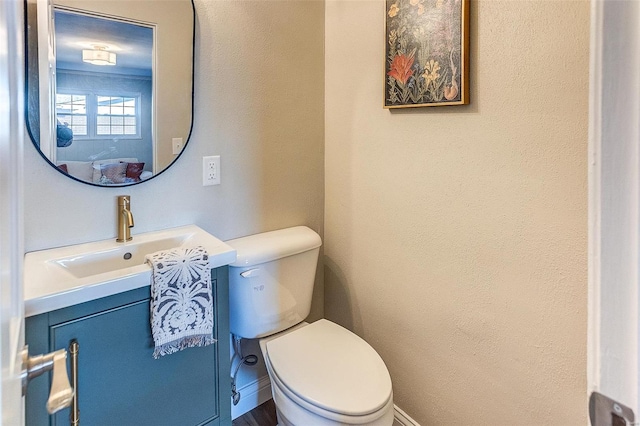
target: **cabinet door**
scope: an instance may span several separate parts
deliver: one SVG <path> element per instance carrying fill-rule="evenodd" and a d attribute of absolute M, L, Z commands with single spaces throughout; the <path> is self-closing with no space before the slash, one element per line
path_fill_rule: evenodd
<path fill-rule="evenodd" d="M 80 415 L 80 424 L 93 426 L 198 425 L 210 422 L 219 415 L 217 380 L 217 344 L 201 348 L 189 348 L 156 360 L 152 358 L 153 346 L 149 318 L 149 300 L 144 300 L 55 325 L 50 327 L 50 343 L 55 348 L 67 347 L 74 338 L 79 343 L 78 374 L 78 391 Z M 69 408 L 55 415 L 53 423 L 59 425 L 69 425 Z"/>

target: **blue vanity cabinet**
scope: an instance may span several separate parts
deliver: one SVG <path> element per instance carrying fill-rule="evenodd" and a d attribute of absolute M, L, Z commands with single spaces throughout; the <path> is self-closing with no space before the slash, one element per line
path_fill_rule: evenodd
<path fill-rule="evenodd" d="M 230 375 L 228 315 L 228 271 L 226 266 L 212 270 L 214 297 L 214 336 L 218 342 L 207 347 L 189 348 L 156 360 L 152 358 L 153 346 L 149 317 L 149 286 L 32 317 L 26 318 L 26 338 L 31 354 L 48 352 L 69 346 L 74 338 L 79 344 L 78 371 L 79 425 L 96 426 L 189 426 L 193 425 L 226 426 L 231 425 L 230 400 Z M 26 426 L 69 425 L 70 408 L 48 416 L 45 406 L 48 395 L 51 377 L 51 373 L 36 379 L 30 383 L 26 398 Z"/>

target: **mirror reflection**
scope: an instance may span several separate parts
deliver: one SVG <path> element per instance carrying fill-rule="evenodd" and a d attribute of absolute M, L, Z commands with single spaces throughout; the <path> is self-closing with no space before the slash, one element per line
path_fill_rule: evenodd
<path fill-rule="evenodd" d="M 44 157 L 60 171 L 77 180 L 99 186 L 121 186 L 142 182 L 160 173 L 178 157 L 187 141 L 191 129 L 193 80 L 193 6 L 191 0 L 141 0 L 130 2 L 109 2 L 89 0 L 56 0 L 52 8 L 40 0 L 27 2 L 27 50 L 28 127 L 34 143 Z"/>
<path fill-rule="evenodd" d="M 56 113 L 56 148 L 55 163 L 64 171 L 82 179 L 105 185 L 138 182 L 153 176 L 152 116 L 153 58 L 153 28 L 141 25 L 77 13 L 55 10 L 54 15 L 55 26 L 56 82 L 55 109 Z M 92 168 L 84 167 L 91 175 L 83 174 L 82 166 L 91 160 Z"/>

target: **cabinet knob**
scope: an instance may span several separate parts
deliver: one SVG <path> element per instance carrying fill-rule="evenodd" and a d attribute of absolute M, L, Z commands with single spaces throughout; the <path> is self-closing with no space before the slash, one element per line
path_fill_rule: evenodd
<path fill-rule="evenodd" d="M 25 346 L 22 352 L 22 393 L 25 394 L 30 380 L 41 375 L 46 372 L 53 370 L 53 376 L 50 394 L 46 406 L 50 415 L 62 409 L 70 406 L 73 398 L 74 392 L 70 385 L 68 377 L 66 364 L 67 350 L 63 349 L 46 354 L 42 354 L 30 357 L 28 353 L 28 346 Z"/>

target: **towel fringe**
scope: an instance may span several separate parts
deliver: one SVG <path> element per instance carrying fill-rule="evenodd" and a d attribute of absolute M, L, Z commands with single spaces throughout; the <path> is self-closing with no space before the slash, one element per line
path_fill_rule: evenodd
<path fill-rule="evenodd" d="M 162 356 L 168 355 L 190 347 L 202 347 L 210 345 L 218 341 L 210 335 L 199 335 L 195 336 L 190 336 L 160 345 L 155 347 L 153 354 L 153 359 L 158 359 Z"/>

